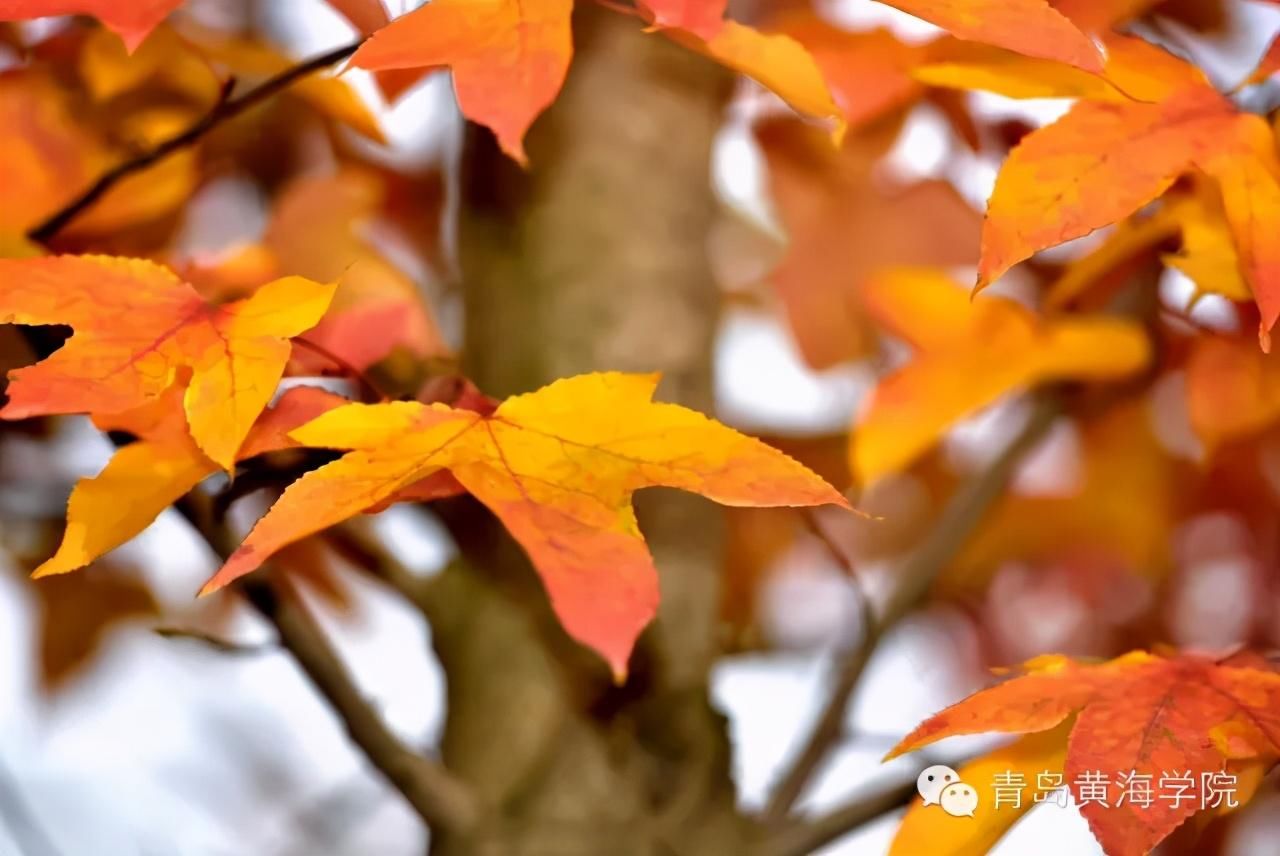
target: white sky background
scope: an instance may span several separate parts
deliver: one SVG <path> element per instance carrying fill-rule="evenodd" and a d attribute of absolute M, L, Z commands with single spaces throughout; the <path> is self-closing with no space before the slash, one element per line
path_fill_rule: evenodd
<path fill-rule="evenodd" d="M 397 856 L 423 853 L 421 825 L 395 794 L 372 777 L 333 717 L 284 654 L 269 652 L 235 657 L 133 628 L 113 635 L 92 669 L 52 702 L 39 697 L 33 672 L 36 604 L 8 570 L 0 572 L 0 784 L 13 779 L 63 856 L 215 856 L 316 854 Z M 766 615 L 779 640 L 802 640 L 803 648 L 724 659 L 713 676 L 713 699 L 731 718 L 735 774 L 744 806 L 759 806 L 780 765 L 821 705 L 831 646 L 857 636 L 857 599 L 838 567 L 808 563 L 805 573 L 785 576 Z M 982 684 L 975 639 L 965 619 L 940 608 L 901 627 L 877 653 L 855 703 L 849 728 L 861 736 L 841 748 L 803 802 L 806 811 L 834 806 L 890 775 L 911 778 L 927 763 L 952 762 L 979 744 L 942 745 L 926 762 L 911 757 L 883 766 L 878 760 L 894 741 L 926 716 Z M 859 366 L 815 374 L 801 363 L 787 333 L 773 317 L 737 310 L 726 318 L 716 355 L 721 417 L 736 424 L 783 431 L 830 431 L 845 425 L 874 377 Z M 327 622 L 353 674 L 395 730 L 417 745 L 433 745 L 443 724 L 443 675 L 429 648 L 429 631 L 418 614 L 370 584 L 355 582 L 361 589 L 359 614 Z M 171 511 L 123 553 L 142 565 L 164 603 L 180 608 L 214 568 L 214 560 Z M 415 163 L 454 151 L 458 126 L 442 74 L 383 114 L 394 158 Z M 1003 855 L 1100 853 L 1076 811 L 1045 806 L 1026 818 L 995 852 Z M 761 164 L 740 128 L 726 130 L 716 163 L 717 182 L 724 197 L 764 219 Z M 0 453 L 73 475 L 94 474 L 111 450 L 85 423 L 68 420 L 65 442 L 55 449 L 5 446 Z M 428 573 L 448 559 L 448 548 L 419 510 L 400 507 L 378 518 L 392 542 L 411 566 Z M 924 110 L 912 118 L 888 168 L 927 176 L 947 171 L 945 129 Z M 192 249 L 249 236 L 262 222 L 255 194 L 231 181 L 201 195 L 238 229 L 232 236 L 194 228 L 184 238 Z M 341 21 L 318 0 L 297 0 L 276 6 L 308 30 L 283 32 L 298 55 L 313 54 L 350 38 Z M 1280 854 L 1280 834 L 1269 811 L 1254 811 L 1234 844 L 1240 856 Z M 916 38 L 933 32 L 929 26 L 866 0 L 848 0 L 841 13 L 853 24 L 886 23 Z M 1214 58 L 1248 66 L 1271 31 L 1242 18 L 1235 41 Z M 824 850 L 825 855 L 885 852 L 896 816 Z M 970 157 L 962 174 L 947 173 L 978 205 L 989 191 L 995 166 Z M 986 95 L 976 100 L 983 110 L 1048 118 L 1062 111 L 1062 104 L 1016 104 Z M 979 420 L 954 442 L 990 447 L 993 427 Z M 264 626 L 245 612 L 238 638 L 250 642 L 269 638 Z M 18 852 L 0 828 L 0 856 Z M 1028 486 L 1036 481 L 1033 460 L 1023 478 Z M 361 92 L 378 99 L 365 80 Z"/>

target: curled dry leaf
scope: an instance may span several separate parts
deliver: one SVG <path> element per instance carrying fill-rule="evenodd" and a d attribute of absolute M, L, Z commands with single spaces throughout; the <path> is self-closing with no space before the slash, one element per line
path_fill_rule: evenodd
<path fill-rule="evenodd" d="M 753 506 L 834 504 L 848 507 L 843 497 L 812 472 L 780 452 L 681 406 L 651 402 L 657 377 L 606 373 L 567 378 L 530 394 L 507 399 L 491 414 L 412 402 L 344 406 L 290 433 L 305 446 L 351 450 L 344 458 L 312 471 L 291 485 L 204 589 L 210 592 L 255 569 L 281 547 L 384 502 L 399 491 L 448 470 L 464 488 L 487 506 L 526 550 L 542 578 L 556 612 L 568 633 L 601 654 L 621 679 L 635 639 L 654 614 L 658 602 L 657 576 L 630 503 L 633 491 L 648 486 L 669 486 L 697 492 L 723 504 Z"/>

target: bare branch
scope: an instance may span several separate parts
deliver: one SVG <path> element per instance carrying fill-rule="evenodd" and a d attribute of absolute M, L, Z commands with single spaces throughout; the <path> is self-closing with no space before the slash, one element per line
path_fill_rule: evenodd
<path fill-rule="evenodd" d="M 877 618 L 870 612 L 863 639 L 839 662 L 830 696 L 799 753 L 781 779 L 760 817 L 767 824 L 778 824 L 786 817 L 833 745 L 840 740 L 852 695 L 880 638 L 922 600 L 939 573 L 977 527 L 997 499 L 1001 496 L 1022 458 L 1040 441 L 1061 410 L 1055 398 L 1046 395 L 1036 398 L 1033 411 L 1022 431 L 990 466 L 954 495 L 926 540 L 895 574 L 897 584 L 882 615 Z"/>
<path fill-rule="evenodd" d="M 390 730 L 356 685 L 335 650 L 286 577 L 266 567 L 239 582 L 239 588 L 252 606 L 276 628 L 280 644 L 292 655 L 321 696 L 328 702 L 355 743 L 430 827 L 462 834 L 474 828 L 479 818 L 479 807 L 472 791 L 439 764 L 410 749 Z M 197 503 L 206 498 L 196 492 L 176 505 L 220 557 L 226 558 L 236 546 L 227 527 L 209 522 L 210 518 Z"/>
<path fill-rule="evenodd" d="M 161 142 L 144 152 L 105 171 L 82 193 L 58 211 L 27 232 L 27 237 L 33 241 L 46 244 L 71 222 L 96 202 L 120 181 L 147 168 L 175 152 L 193 144 L 214 128 L 284 90 L 298 80 L 314 72 L 331 66 L 350 56 L 363 41 L 356 41 L 288 68 L 239 97 L 229 97 L 235 82 L 234 77 L 225 82 L 220 99 L 206 115 L 185 130 Z"/>
<path fill-rule="evenodd" d="M 410 749 L 388 729 L 377 712 L 361 694 L 322 631 L 285 578 L 276 574 L 269 582 L 261 577 L 242 584 L 241 589 L 251 604 L 276 628 L 281 643 L 293 656 L 316 688 L 343 722 L 352 740 L 406 799 L 429 826 L 463 832 L 473 827 L 478 819 L 478 807 L 470 790 L 440 765 Z"/>
<path fill-rule="evenodd" d="M 766 838 L 755 852 L 760 856 L 807 856 L 819 848 L 840 838 L 850 831 L 882 817 L 905 806 L 915 792 L 915 781 L 890 784 L 875 792 L 849 801 L 819 818 L 784 827 Z"/>

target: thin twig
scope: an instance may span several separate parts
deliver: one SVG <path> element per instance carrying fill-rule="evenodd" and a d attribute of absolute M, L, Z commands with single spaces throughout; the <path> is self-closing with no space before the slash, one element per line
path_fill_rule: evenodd
<path fill-rule="evenodd" d="M 81 194 L 27 233 L 29 240 L 45 244 L 122 180 L 147 168 L 171 154 L 194 143 L 215 127 L 241 114 L 287 88 L 299 79 L 344 60 L 357 50 L 362 42 L 357 41 L 290 67 L 235 99 L 228 96 L 235 79 L 226 81 L 221 98 L 206 115 L 188 128 L 130 159 L 109 169 Z"/>
<path fill-rule="evenodd" d="M 265 566 L 255 574 L 240 581 L 239 589 L 252 606 L 275 627 L 281 646 L 292 655 L 319 694 L 329 703 L 352 739 L 369 760 L 405 798 L 429 827 L 462 834 L 474 828 L 479 818 L 479 807 L 473 792 L 438 763 L 408 748 L 388 727 L 360 691 L 325 634 L 285 576 Z M 201 495 L 195 493 L 175 505 L 223 559 L 234 550 L 235 540 L 225 526 L 210 522 L 210 516 L 196 504 Z"/>
<path fill-rule="evenodd" d="M 840 740 L 852 695 L 881 637 L 921 601 L 942 569 L 969 537 L 1005 489 L 1019 462 L 1040 441 L 1060 411 L 1056 398 L 1046 395 L 1036 398 L 1032 414 L 1023 429 L 992 464 L 953 496 L 925 541 L 894 575 L 897 583 L 882 614 L 866 622 L 863 640 L 840 661 L 830 696 L 801 749 L 780 780 L 760 817 L 767 824 L 781 824 L 835 743 Z"/>
<path fill-rule="evenodd" d="M 188 640 L 223 654 L 239 656 L 249 656 L 279 651 L 275 643 L 240 643 L 224 639 L 202 630 L 170 626 L 158 626 L 151 629 L 153 633 L 163 638 L 173 640 Z"/>

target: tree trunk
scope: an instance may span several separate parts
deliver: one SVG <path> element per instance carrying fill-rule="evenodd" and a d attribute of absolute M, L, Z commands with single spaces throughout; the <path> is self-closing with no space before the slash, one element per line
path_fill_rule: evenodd
<path fill-rule="evenodd" d="M 718 302 L 706 255 L 706 239 L 715 213 L 709 172 L 713 140 L 732 81 L 727 71 L 616 14 L 587 3 L 575 14 L 576 57 L 564 92 L 528 137 L 531 168 L 527 173 L 500 155 L 488 133 L 472 133 L 464 160 L 459 248 L 466 305 L 466 372 L 487 392 L 499 396 L 528 391 L 560 377 L 598 370 L 663 371 L 659 397 L 707 411 L 711 406 L 711 352 Z M 601 854 L 739 853 L 750 829 L 735 811 L 725 722 L 708 704 L 707 675 L 715 650 L 720 524 L 715 508 L 698 498 L 669 491 L 649 491 L 637 498 L 640 521 L 660 569 L 663 600 L 658 620 L 641 641 L 626 686 L 612 687 L 603 664 L 567 638 L 551 617 L 545 595 L 520 551 L 475 503 L 457 502 L 444 512 L 467 560 L 439 580 L 441 615 L 432 617 L 435 642 L 448 676 L 448 717 L 442 752 L 448 765 L 473 786 L 494 813 L 477 837 L 462 841 L 440 836 L 432 845 L 436 854 L 490 853 L 505 856 Z"/>

